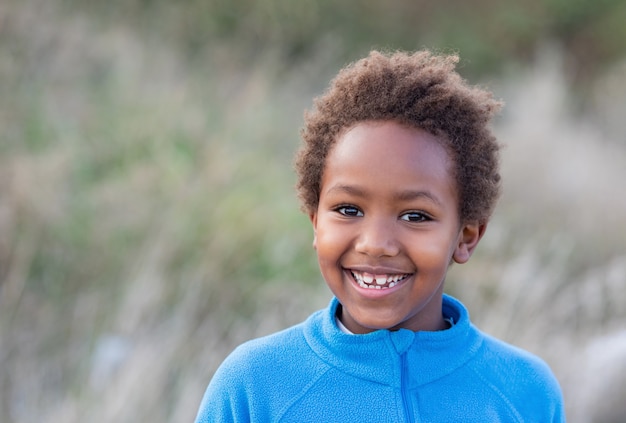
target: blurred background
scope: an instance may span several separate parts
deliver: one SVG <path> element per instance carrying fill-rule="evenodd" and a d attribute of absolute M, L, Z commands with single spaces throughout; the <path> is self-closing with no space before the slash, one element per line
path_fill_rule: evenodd
<path fill-rule="evenodd" d="M 464 300 L 476 324 L 486 331 L 544 357 L 562 383 L 570 422 L 624 422 L 626 416 L 626 121 L 626 0 L 419 1 L 159 0 L 1 0 L 0 5 L 0 422 L 192 422 L 205 388 L 217 366 L 238 343 L 297 323 L 329 302 L 330 294 L 318 272 L 308 218 L 300 212 L 293 187 L 292 155 L 298 146 L 302 115 L 341 67 L 373 49 L 430 49 L 461 54 L 460 73 L 471 82 L 488 87 L 508 104 L 494 126 L 503 145 L 504 195 L 484 239 L 470 263 L 450 270 L 446 291 Z"/>

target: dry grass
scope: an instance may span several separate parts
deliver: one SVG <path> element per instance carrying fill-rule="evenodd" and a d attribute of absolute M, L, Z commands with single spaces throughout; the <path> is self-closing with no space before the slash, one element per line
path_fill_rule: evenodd
<path fill-rule="evenodd" d="M 291 155 L 296 146 L 302 110 L 309 104 L 313 90 L 305 81 L 312 68 L 275 79 L 271 59 L 250 70 L 212 60 L 191 67 L 167 44 L 140 37 L 129 27 L 95 27 L 87 16 L 60 17 L 52 6 L 11 2 L 0 8 L 5 25 L 0 43 L 0 124 L 3 129 L 0 160 L 0 383 L 0 420 L 4 422 L 143 421 L 192 421 L 210 374 L 237 343 L 300 321 L 314 309 L 324 306 L 329 296 L 314 263 L 308 220 L 300 214 L 292 188 Z M 504 155 L 505 196 L 474 260 L 451 271 L 449 290 L 466 301 L 476 322 L 487 331 L 536 352 L 548 359 L 564 386 L 570 422 L 610 422 L 626 413 L 618 399 L 626 395 L 624 324 L 626 320 L 626 204 L 620 183 L 626 178 L 626 143 L 620 130 L 625 107 L 616 96 L 596 96 L 595 110 L 609 110 L 598 127 L 598 116 L 571 116 L 567 88 L 561 82 L 557 51 L 547 51 L 534 69 L 513 74 L 495 88 L 509 105 L 497 129 L 506 147 Z M 598 85 L 597 93 L 606 93 L 606 81 L 611 81 L 611 92 L 625 92 L 624 82 L 610 73 Z"/>

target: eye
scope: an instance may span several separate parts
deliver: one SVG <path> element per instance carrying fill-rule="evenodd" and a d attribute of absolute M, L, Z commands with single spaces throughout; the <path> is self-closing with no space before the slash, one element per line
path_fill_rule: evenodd
<path fill-rule="evenodd" d="M 345 205 L 346 206 L 341 206 L 336 208 L 335 210 L 339 213 L 344 216 L 351 217 L 362 217 L 363 213 L 358 208 L 353 206 Z"/>
<path fill-rule="evenodd" d="M 409 222 L 423 222 L 431 220 L 431 218 L 426 214 L 422 212 L 414 211 L 410 212 L 408 212 L 400 216 L 400 219 Z"/>

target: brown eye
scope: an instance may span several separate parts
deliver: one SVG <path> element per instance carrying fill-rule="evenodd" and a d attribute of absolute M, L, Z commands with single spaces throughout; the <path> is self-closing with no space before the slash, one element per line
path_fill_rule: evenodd
<path fill-rule="evenodd" d="M 357 208 L 353 206 L 344 206 L 337 208 L 336 211 L 345 216 L 352 217 L 359 217 L 363 216 L 363 213 Z"/>
<path fill-rule="evenodd" d="M 409 212 L 400 216 L 400 219 L 405 221 L 412 222 L 421 222 L 430 220 L 429 216 L 421 212 Z"/>

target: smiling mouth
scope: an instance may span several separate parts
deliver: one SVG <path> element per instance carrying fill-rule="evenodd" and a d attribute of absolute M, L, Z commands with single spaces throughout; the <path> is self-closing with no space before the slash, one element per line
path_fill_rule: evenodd
<path fill-rule="evenodd" d="M 388 289 L 397 285 L 410 276 L 411 274 L 388 274 L 377 275 L 364 272 L 359 272 L 351 270 L 350 272 L 355 280 L 362 288 L 371 289 Z"/>

